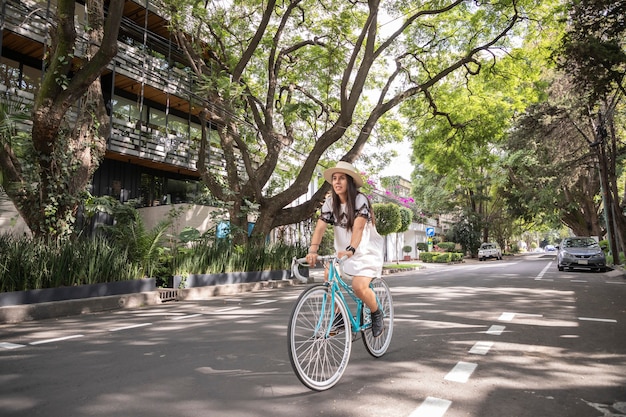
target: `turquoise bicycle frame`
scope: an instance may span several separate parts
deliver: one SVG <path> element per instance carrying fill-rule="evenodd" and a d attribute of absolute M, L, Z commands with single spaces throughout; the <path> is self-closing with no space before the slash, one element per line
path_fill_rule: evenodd
<path fill-rule="evenodd" d="M 356 296 L 353 290 L 341 277 L 337 269 L 336 264 L 337 260 L 332 260 L 329 264 L 328 282 L 323 285 L 329 286 L 329 290 L 325 296 L 323 305 L 316 331 L 322 327 L 322 321 L 325 316 L 325 309 L 327 305 L 326 301 L 326 297 L 330 296 L 331 300 L 330 305 L 333 311 L 329 323 L 333 323 L 335 316 L 335 310 L 336 297 L 340 298 L 346 308 L 351 325 L 352 332 L 356 333 L 371 327 L 371 322 L 361 326 L 358 319 L 362 316 L 364 308 L 367 308 L 361 299 Z M 344 295 L 344 290 L 352 299 L 356 304 L 356 315 L 353 315 L 349 305 Z M 326 337 L 330 335 L 331 326 L 327 326 Z"/>

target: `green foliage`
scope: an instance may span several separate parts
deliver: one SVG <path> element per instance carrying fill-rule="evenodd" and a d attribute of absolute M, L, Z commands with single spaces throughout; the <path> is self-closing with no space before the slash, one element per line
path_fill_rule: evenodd
<path fill-rule="evenodd" d="M 456 244 L 457 243 L 451 242 L 441 242 L 436 245 L 440 248 L 440 249 L 445 251 L 446 252 L 455 252 Z"/>
<path fill-rule="evenodd" d="M 420 260 L 427 263 L 441 263 L 458 262 L 463 259 L 463 254 L 457 252 L 453 253 L 449 252 L 420 252 Z"/>
<path fill-rule="evenodd" d="M 419 269 L 420 265 L 419 264 L 407 263 L 395 263 L 393 264 L 384 265 L 382 270 L 400 270 Z"/>
<path fill-rule="evenodd" d="M 118 246 L 113 245 L 105 239 L 101 238 L 46 242 L 41 240 L 22 237 L 16 238 L 9 235 L 0 235 L 0 288 L 0 292 L 28 290 L 120 281 L 141 278 L 142 274 L 139 265 L 130 261 L 126 250 Z"/>
<path fill-rule="evenodd" d="M 162 220 L 151 230 L 147 230 L 138 211 L 131 204 L 122 204 L 116 202 L 111 205 L 112 214 L 116 222 L 112 226 L 104 225 L 102 229 L 113 244 L 126 251 L 131 262 L 138 263 L 145 276 L 152 277 L 160 270 L 169 250 L 164 244 L 166 236 L 166 232 L 172 223 L 171 219 Z"/>
<path fill-rule="evenodd" d="M 420 252 L 424 252 L 428 250 L 428 244 L 424 242 L 420 242 L 416 244 L 417 247 Z"/>
<path fill-rule="evenodd" d="M 283 244 L 267 245 L 257 245 L 233 246 L 225 242 L 212 243 L 208 242 L 197 242 L 187 251 L 179 251 L 172 260 L 172 275 L 186 275 L 191 273 L 202 274 L 208 274 L 229 272 L 279 270 L 289 269 L 293 257 L 302 257 L 307 249 Z"/>
<path fill-rule="evenodd" d="M 334 242 L 334 233 L 333 226 L 331 225 L 326 228 L 326 229 L 324 234 L 319 248 L 318 249 L 318 253 L 321 255 L 330 255 L 335 253 Z"/>
<path fill-rule="evenodd" d="M 471 215 L 462 216 L 460 220 L 452 226 L 452 233 L 454 242 L 459 243 L 462 248 L 464 253 L 469 253 L 476 254 L 481 243 L 481 236 L 479 219 L 475 215 L 469 214 Z"/>
<path fill-rule="evenodd" d="M 404 245 L 406 246 L 403 246 L 402 250 L 403 252 L 408 254 L 409 253 L 412 251 L 412 246 L 408 245 Z"/>
<path fill-rule="evenodd" d="M 626 28 L 624 17 L 626 13 L 626 5 L 625 1 L 605 0 L 578 0 L 570 3 L 568 29 L 559 46 L 560 68 L 571 74 L 576 90 L 586 92 L 592 106 L 600 99 L 618 89 L 623 88 L 624 70 L 626 63 L 626 46 L 623 41 Z"/>
<path fill-rule="evenodd" d="M 413 214 L 413 212 L 409 209 L 405 207 L 400 207 L 400 214 L 401 222 L 400 226 L 396 232 L 397 233 L 402 233 L 408 230 L 410 225 L 411 225 Z"/>
<path fill-rule="evenodd" d="M 398 231 L 402 224 L 402 220 L 400 212 L 400 208 L 398 205 L 391 203 L 376 203 L 372 205 L 376 221 L 376 228 L 380 235 L 384 236 Z"/>

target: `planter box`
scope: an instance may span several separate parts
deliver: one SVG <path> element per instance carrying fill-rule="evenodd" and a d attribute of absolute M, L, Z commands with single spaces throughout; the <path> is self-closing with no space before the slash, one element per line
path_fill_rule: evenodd
<path fill-rule="evenodd" d="M 173 276 L 173 288 L 193 288 L 207 286 L 234 284 L 276 280 L 286 280 L 290 278 L 291 272 L 288 270 L 276 270 L 274 271 L 235 272 L 228 273 L 210 274 L 193 274 L 187 275 L 185 279 L 181 276 Z M 181 286 L 181 282 L 185 283 Z"/>
<path fill-rule="evenodd" d="M 71 300 L 88 298 L 156 291 L 155 278 L 143 278 L 134 280 L 76 286 L 12 292 L 0 293 L 0 307 L 16 305 L 33 304 L 47 302 Z"/>

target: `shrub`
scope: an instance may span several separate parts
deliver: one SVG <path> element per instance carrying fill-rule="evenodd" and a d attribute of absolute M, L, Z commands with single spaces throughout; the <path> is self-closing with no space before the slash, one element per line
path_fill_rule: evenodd
<path fill-rule="evenodd" d="M 427 251 L 428 249 L 428 244 L 423 242 L 419 242 L 421 243 L 417 243 L 416 247 L 417 245 L 418 250 L 423 251 Z"/>
<path fill-rule="evenodd" d="M 456 244 L 457 243 L 451 242 L 439 242 L 437 246 L 441 249 L 446 252 L 455 252 Z"/>
<path fill-rule="evenodd" d="M 420 260 L 427 263 L 440 263 L 457 262 L 463 259 L 463 254 L 457 252 L 451 253 L 453 252 L 421 252 L 420 255 Z"/>

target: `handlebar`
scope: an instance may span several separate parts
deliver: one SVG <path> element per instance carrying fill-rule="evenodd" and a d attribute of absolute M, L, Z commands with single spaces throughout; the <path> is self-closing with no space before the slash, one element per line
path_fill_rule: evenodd
<path fill-rule="evenodd" d="M 298 267 L 301 266 L 312 267 L 306 262 L 306 257 L 299 258 L 293 257 L 291 267 L 292 277 L 294 276 L 298 279 L 303 282 L 308 282 L 308 278 L 301 275 Z M 348 258 L 347 256 L 340 259 L 335 255 L 325 255 L 321 256 L 317 256 L 317 260 L 322 262 L 327 261 L 331 262 L 336 261 L 340 264 Z"/>

